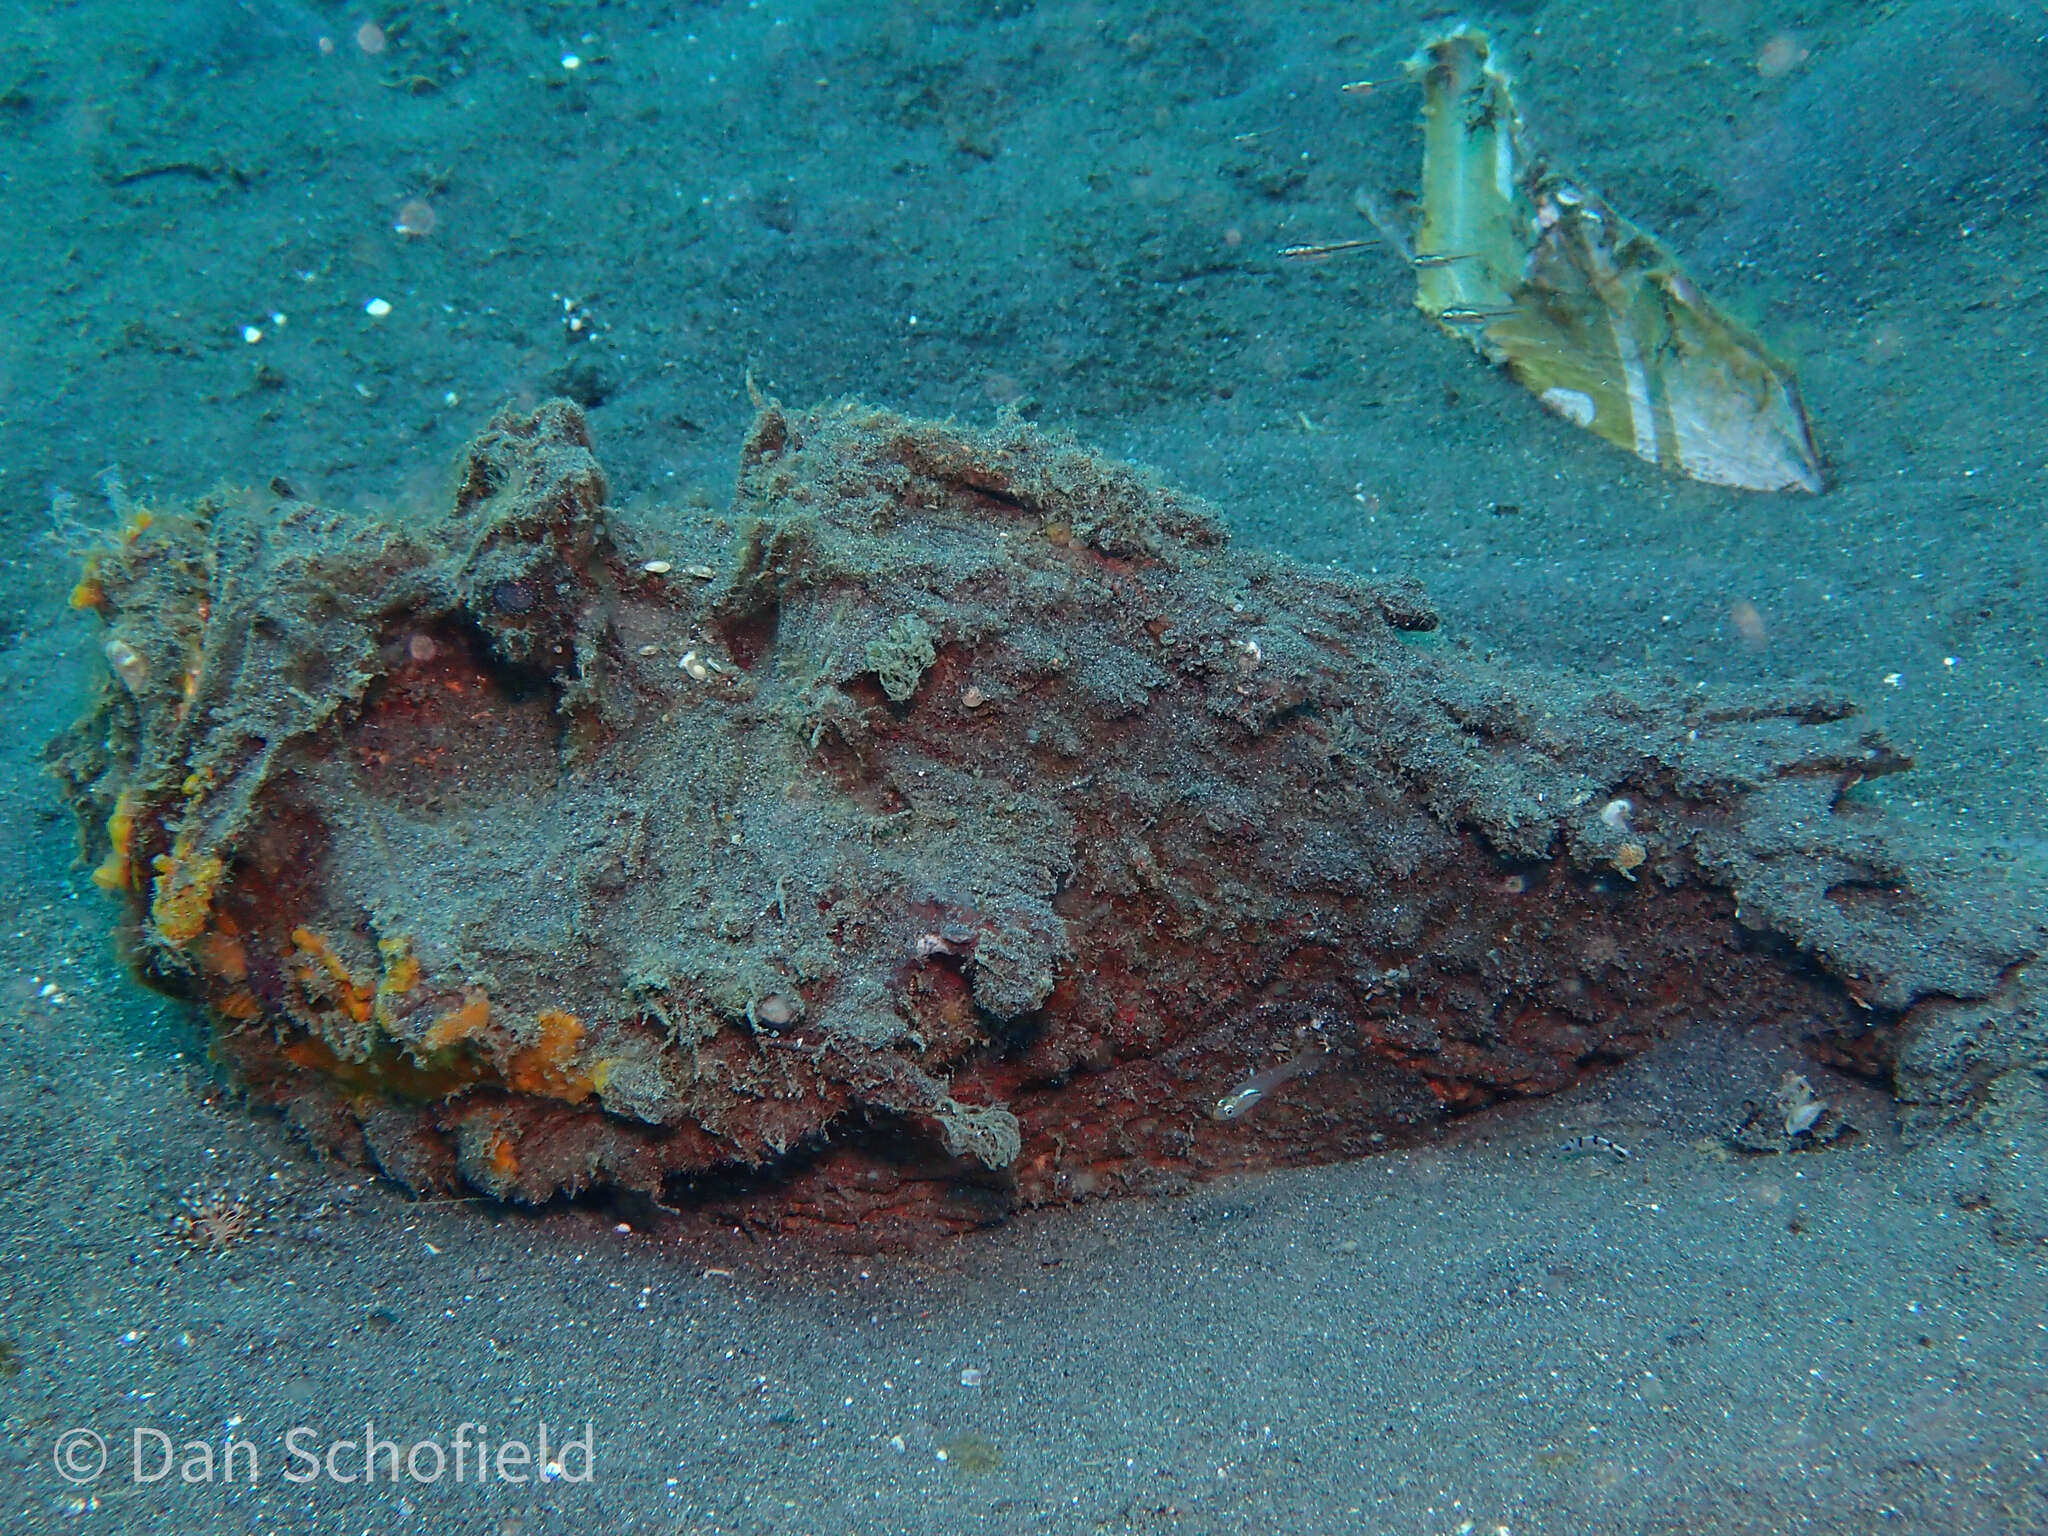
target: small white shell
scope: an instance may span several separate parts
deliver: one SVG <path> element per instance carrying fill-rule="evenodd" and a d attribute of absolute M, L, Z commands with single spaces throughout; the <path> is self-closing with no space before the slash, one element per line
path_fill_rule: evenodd
<path fill-rule="evenodd" d="M 111 668 L 130 692 L 139 693 L 147 683 L 149 672 L 148 662 L 129 644 L 118 637 L 105 642 L 104 653 Z"/>
<path fill-rule="evenodd" d="M 803 1009 L 801 999 L 790 994 L 768 993 L 749 1004 L 748 1015 L 750 1021 L 758 1026 L 776 1030 L 787 1028 L 801 1016 Z"/>
<path fill-rule="evenodd" d="M 1811 1100 L 1789 1109 L 1785 1121 L 1785 1132 L 1788 1137 L 1801 1136 L 1812 1130 L 1824 1113 L 1826 1106 L 1822 1100 Z"/>

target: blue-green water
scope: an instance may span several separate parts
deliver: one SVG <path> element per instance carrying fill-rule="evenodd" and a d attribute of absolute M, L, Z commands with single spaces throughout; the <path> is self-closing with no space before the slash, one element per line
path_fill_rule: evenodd
<path fill-rule="evenodd" d="M 172 498 L 280 476 L 303 496 L 392 515 L 436 501 L 455 451 L 503 401 L 582 400 L 621 503 L 725 499 L 754 384 L 796 404 L 853 392 L 902 410 L 985 421 L 1014 408 L 1211 497 L 1242 543 L 1426 583 L 1455 642 L 1529 661 L 1723 683 L 1813 678 L 1858 698 L 1920 761 L 1890 806 L 2039 883 L 2048 677 L 2041 644 L 2047 17 L 2031 3 L 1475 5 L 1511 60 L 1531 128 L 1796 362 L 1832 487 L 1822 498 L 1747 496 L 1675 479 L 1559 422 L 1415 314 L 1412 274 L 1388 252 L 1302 266 L 1282 246 L 1370 234 L 1358 195 L 1397 211 L 1417 183 L 1416 95 L 1396 80 L 1436 6 L 913 4 L 87 5 L 30 0 L 1 16 L 0 519 L 10 730 L 0 835 L 12 892 L 0 1107 L 8 1531 L 1311 1532 L 2020 1532 L 2046 1529 L 2042 1090 L 2023 1062 L 1975 1121 L 1909 1147 L 1882 1088 L 1826 1078 L 1867 1134 L 1828 1153 L 1731 1160 L 1719 1138 L 1731 1107 L 1779 1080 L 1790 1046 L 1701 1031 L 1595 1087 L 1370 1163 L 1211 1187 L 1186 1199 L 1051 1211 L 915 1260 L 845 1261 L 614 1231 L 618 1213 L 413 1204 L 355 1169 L 324 1166 L 214 1083 L 193 1021 L 129 982 L 38 755 L 100 666 L 90 623 L 67 612 L 78 525 L 105 524 L 118 497 Z M 593 1426 L 594 1480 L 377 1482 L 290 1481 L 289 1431 L 324 1450 L 369 1420 L 402 1445 Z M 265 1227 L 217 1256 L 177 1239 L 181 1195 L 201 1185 L 249 1200 Z M 150 1432 L 256 1446 L 258 1478 L 162 1477 Z M 74 1484 L 53 1453 L 71 1428 L 107 1437 L 111 1469 Z M 1556 1155 L 1581 1132 L 1627 1143 L 1627 1165 Z"/>

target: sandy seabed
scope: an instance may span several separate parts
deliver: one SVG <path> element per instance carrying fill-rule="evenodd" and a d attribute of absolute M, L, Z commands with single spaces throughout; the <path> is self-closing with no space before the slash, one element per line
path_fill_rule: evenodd
<path fill-rule="evenodd" d="M 7 319 L 0 323 L 0 607 L 12 728 L 0 770 L 0 844 L 9 882 L 0 1132 L 7 1262 L 0 1356 L 9 1530 L 864 1532 L 2026 1532 L 2047 1527 L 2040 1097 L 1908 1148 L 1884 1094 L 1810 1070 L 1792 1039 L 1700 1029 L 1580 1092 L 1382 1159 L 1032 1217 L 919 1257 L 829 1261 L 775 1244 L 684 1238 L 622 1211 L 415 1203 L 306 1154 L 214 1079 L 194 1021 L 128 982 L 38 752 L 85 697 L 92 630 L 66 613 L 72 527 L 107 522 L 110 480 L 142 499 L 279 476 L 303 494 L 392 516 L 438 499 L 451 456 L 495 405 L 566 393 L 584 403 L 622 502 L 723 502 L 755 382 L 798 403 L 851 392 L 927 416 L 1017 409 L 1211 497 L 1241 542 L 1425 582 L 1455 635 L 1517 658 L 1718 683 L 1814 678 L 1861 698 L 1922 766 L 1890 786 L 1890 810 L 2007 854 L 2014 881 L 2041 880 L 2043 330 L 2039 12 L 1972 3 L 1475 6 L 1517 63 L 1523 103 L 1546 139 L 1796 359 L 1834 487 L 1823 497 L 1748 497 L 1674 480 L 1556 422 L 1413 314 L 1410 274 L 1376 252 L 1305 268 L 1275 259 L 1281 245 L 1361 233 L 1354 192 L 1397 202 L 1416 165 L 1412 97 L 1336 86 L 1397 76 L 1428 6 L 425 5 L 384 13 L 270 2 L 83 8 L 37 0 L 3 22 Z M 369 1421 L 405 1448 L 484 1424 L 493 1445 L 591 1425 L 591 1479 L 390 1481 L 288 1480 L 294 1428 L 325 1451 Z M 1864 1134 L 1821 1152 L 1733 1158 L 1719 1133 L 1791 1066 L 1849 1106 Z M 136 1430 L 256 1449 L 252 1483 L 134 1477 Z M 256 1230 L 209 1253 L 179 1223 L 190 1191 L 244 1203 Z M 111 1467 L 91 1484 L 63 1477 L 73 1428 L 106 1438 Z M 1627 1161 L 1559 1150 L 1584 1133 L 1626 1145 Z"/>

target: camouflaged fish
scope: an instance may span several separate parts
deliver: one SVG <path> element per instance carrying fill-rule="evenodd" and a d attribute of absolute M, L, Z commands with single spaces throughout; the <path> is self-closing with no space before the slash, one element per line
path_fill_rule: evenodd
<path fill-rule="evenodd" d="M 1653 463 L 1709 483 L 1766 491 L 1824 489 L 1796 381 L 1751 332 L 1716 311 L 1664 247 L 1561 171 L 1528 152 L 1507 76 L 1492 62 L 1486 34 L 1463 25 L 1429 41 L 1407 67 L 1425 91 L 1422 217 L 1414 254 L 1419 308 L 1528 388 L 1548 409 Z"/>

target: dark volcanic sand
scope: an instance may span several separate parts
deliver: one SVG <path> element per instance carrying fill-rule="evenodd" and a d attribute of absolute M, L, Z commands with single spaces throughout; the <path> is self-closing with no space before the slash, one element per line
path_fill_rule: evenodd
<path fill-rule="evenodd" d="M 125 981 L 36 751 L 81 699 L 92 629 L 64 614 L 68 522 L 104 522 L 103 469 L 141 496 L 279 476 L 321 500 L 399 512 L 438 495 L 450 456 L 503 399 L 582 398 L 621 501 L 723 500 L 754 379 L 794 403 L 852 390 L 902 410 L 985 419 L 1008 403 L 1214 498 L 1244 542 L 1425 580 L 1457 635 L 1520 657 L 1717 681 L 1819 677 L 1861 697 L 1922 760 L 1890 803 L 2010 850 L 2014 880 L 2041 880 L 2043 330 L 2044 18 L 2019 4 L 1474 6 L 1505 44 L 1536 130 L 1796 358 L 1835 486 L 1824 498 L 1748 497 L 1673 480 L 1557 423 L 1413 314 L 1408 274 L 1376 251 L 1309 269 L 1275 260 L 1279 245 L 1363 233 L 1351 196 L 1413 184 L 1412 94 L 1337 95 L 1341 81 L 1395 76 L 1430 6 L 973 5 L 415 6 L 380 14 L 382 51 L 357 41 L 366 11 L 276 1 L 88 8 L 34 0 L 0 18 L 6 316 L 0 320 L 0 613 L 12 723 L 0 791 L 10 891 L 0 1150 L 5 1189 L 7 1530 L 865 1532 L 2026 1532 L 2048 1528 L 2041 1090 L 1982 1129 L 1905 1150 L 1886 1100 L 1803 1064 L 1785 1041 L 1701 1031 L 1589 1092 L 1476 1123 L 1428 1151 L 1030 1219 L 921 1258 L 822 1263 L 778 1248 L 612 1230 L 622 1213 L 412 1205 L 303 1151 L 211 1087 L 190 1021 Z M 591 1421 L 600 1457 L 590 1486 L 288 1484 L 285 1431 L 359 1437 L 365 1416 L 400 1442 Z M 1713 1137 L 1790 1065 L 1849 1106 L 1866 1135 L 1828 1151 L 1729 1161 Z M 259 1487 L 133 1485 L 126 1439 L 137 1425 L 219 1444 L 231 1424 L 259 1448 Z M 170 1228 L 195 1182 L 249 1195 L 263 1230 L 217 1257 L 189 1252 Z M 73 1425 L 113 1440 L 118 1466 L 91 1489 L 60 1480 L 51 1447 Z M 1628 1163 L 1556 1150 L 1586 1130 L 1628 1145 Z"/>

